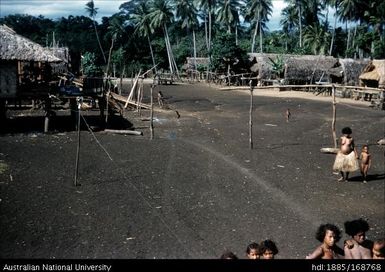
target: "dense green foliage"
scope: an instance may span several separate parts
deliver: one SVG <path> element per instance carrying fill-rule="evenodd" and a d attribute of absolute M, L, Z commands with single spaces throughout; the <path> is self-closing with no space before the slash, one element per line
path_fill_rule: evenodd
<path fill-rule="evenodd" d="M 246 52 L 313 54 L 333 55 L 337 57 L 374 58 L 385 58 L 385 0 L 285 0 L 288 5 L 282 12 L 281 29 L 271 32 L 265 27 L 271 16 L 272 0 L 195 0 L 131 0 L 121 5 L 119 13 L 101 19 L 101 23 L 97 22 L 97 8 L 91 0 L 86 4 L 84 16 L 70 16 L 55 20 L 27 15 L 10 15 L 0 19 L 0 24 L 6 24 L 20 34 L 44 46 L 50 46 L 55 38 L 59 45 L 69 47 L 73 63 L 72 68 L 75 72 L 80 70 L 80 56 L 91 53 L 95 56 L 94 64 L 105 71 L 110 58 L 110 74 L 114 71 L 118 75 L 124 71 L 129 77 L 134 71 L 148 69 L 156 63 L 160 69 L 168 69 L 170 64 L 170 53 L 180 69 L 188 57 L 211 57 L 211 71 L 227 71 L 229 63 L 235 70 L 234 59 L 241 61 L 247 57 Z M 335 18 L 346 23 L 346 27 L 334 27 Z M 333 17 L 329 12 L 332 8 L 337 11 Z M 166 40 L 170 43 L 169 49 Z"/>

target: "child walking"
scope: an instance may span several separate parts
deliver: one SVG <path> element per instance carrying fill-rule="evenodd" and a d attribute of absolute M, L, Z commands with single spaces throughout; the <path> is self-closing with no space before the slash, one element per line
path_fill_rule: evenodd
<path fill-rule="evenodd" d="M 369 149 L 368 145 L 363 145 L 360 156 L 361 163 L 360 167 L 361 173 L 363 179 L 363 183 L 367 183 L 367 174 L 369 169 L 371 165 L 371 154 L 369 153 Z"/>

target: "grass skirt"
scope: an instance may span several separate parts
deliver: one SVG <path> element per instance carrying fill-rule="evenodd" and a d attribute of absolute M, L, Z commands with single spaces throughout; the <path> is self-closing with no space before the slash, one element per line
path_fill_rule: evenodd
<path fill-rule="evenodd" d="M 357 158 L 356 160 L 355 152 L 353 151 L 347 155 L 346 155 L 339 151 L 336 156 L 336 158 L 333 166 L 333 170 L 336 171 L 349 172 L 353 172 L 359 169 L 359 166 Z"/>

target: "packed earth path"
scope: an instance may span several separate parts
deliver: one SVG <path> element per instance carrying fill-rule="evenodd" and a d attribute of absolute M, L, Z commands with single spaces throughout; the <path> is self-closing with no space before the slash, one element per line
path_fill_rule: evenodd
<path fill-rule="evenodd" d="M 359 172 L 352 173 L 350 182 L 337 182 L 338 176 L 331 171 L 335 155 L 319 152 L 322 147 L 333 147 L 331 128 L 332 116 L 331 97 L 314 98 L 314 93 L 254 91 L 253 129 L 254 149 L 249 148 L 249 114 L 250 96 L 248 91 L 224 90 L 202 83 L 155 86 L 155 92 L 161 90 L 164 96 L 165 107 L 155 106 L 154 121 L 154 139 L 150 140 L 149 111 L 143 109 L 140 113 L 133 109 L 124 112 L 128 128 L 143 132 L 142 136 L 105 133 L 96 129 L 92 132 L 83 124 L 82 129 L 78 180 L 82 186 L 74 186 L 77 131 L 57 128 L 53 133 L 44 134 L 37 128 L 27 128 L 11 119 L 0 135 L 0 258 L 17 258 L 178 259 L 218 259 L 225 249 L 231 250 L 241 258 L 246 258 L 245 250 L 248 244 L 268 239 L 275 241 L 279 250 L 277 259 L 302 259 L 319 245 L 315 233 L 319 225 L 325 223 L 335 224 L 342 230 L 344 221 L 365 218 L 371 227 L 366 236 L 372 240 L 385 236 L 384 199 L 384 147 L 376 144 L 378 139 L 384 137 L 385 114 L 362 103 L 340 99 L 337 105 L 337 137 L 344 126 L 351 126 L 358 150 L 366 143 L 373 158 L 368 183 L 363 184 Z M 90 126 L 97 111 L 83 113 Z M 149 102 L 149 85 L 145 85 L 145 102 Z M 288 107 L 292 113 L 288 123 L 284 114 Z M 339 245 L 348 237 L 344 234 Z M 21 126 L 15 130 L 9 126 Z"/>

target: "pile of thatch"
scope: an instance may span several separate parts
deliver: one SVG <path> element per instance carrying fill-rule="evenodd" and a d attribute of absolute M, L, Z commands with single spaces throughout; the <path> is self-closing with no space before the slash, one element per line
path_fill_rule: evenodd
<path fill-rule="evenodd" d="M 53 54 L 38 44 L 33 42 L 25 37 L 19 35 L 13 30 L 5 25 L 0 25 L 0 41 L 1 39 L 0 48 L 0 60 L 15 60 L 26 61 L 49 62 L 60 62 L 61 60 L 53 55 Z"/>
<path fill-rule="evenodd" d="M 362 85 L 365 85 L 374 87 L 385 88 L 385 60 L 372 60 L 365 68 L 359 78 L 362 81 Z M 372 86 L 373 84 L 378 86 Z"/>
<path fill-rule="evenodd" d="M 343 82 L 341 82 L 345 85 L 354 86 L 359 85 L 359 77 L 365 67 L 368 65 L 369 61 L 368 59 L 364 60 L 346 59 L 340 59 L 339 62 L 341 65 L 343 72 Z"/>
<path fill-rule="evenodd" d="M 313 84 L 322 81 L 328 81 L 329 77 L 329 70 L 337 65 L 338 60 L 333 57 L 317 55 L 305 55 L 301 56 L 293 56 L 288 58 L 286 62 L 285 69 L 285 84 Z"/>

